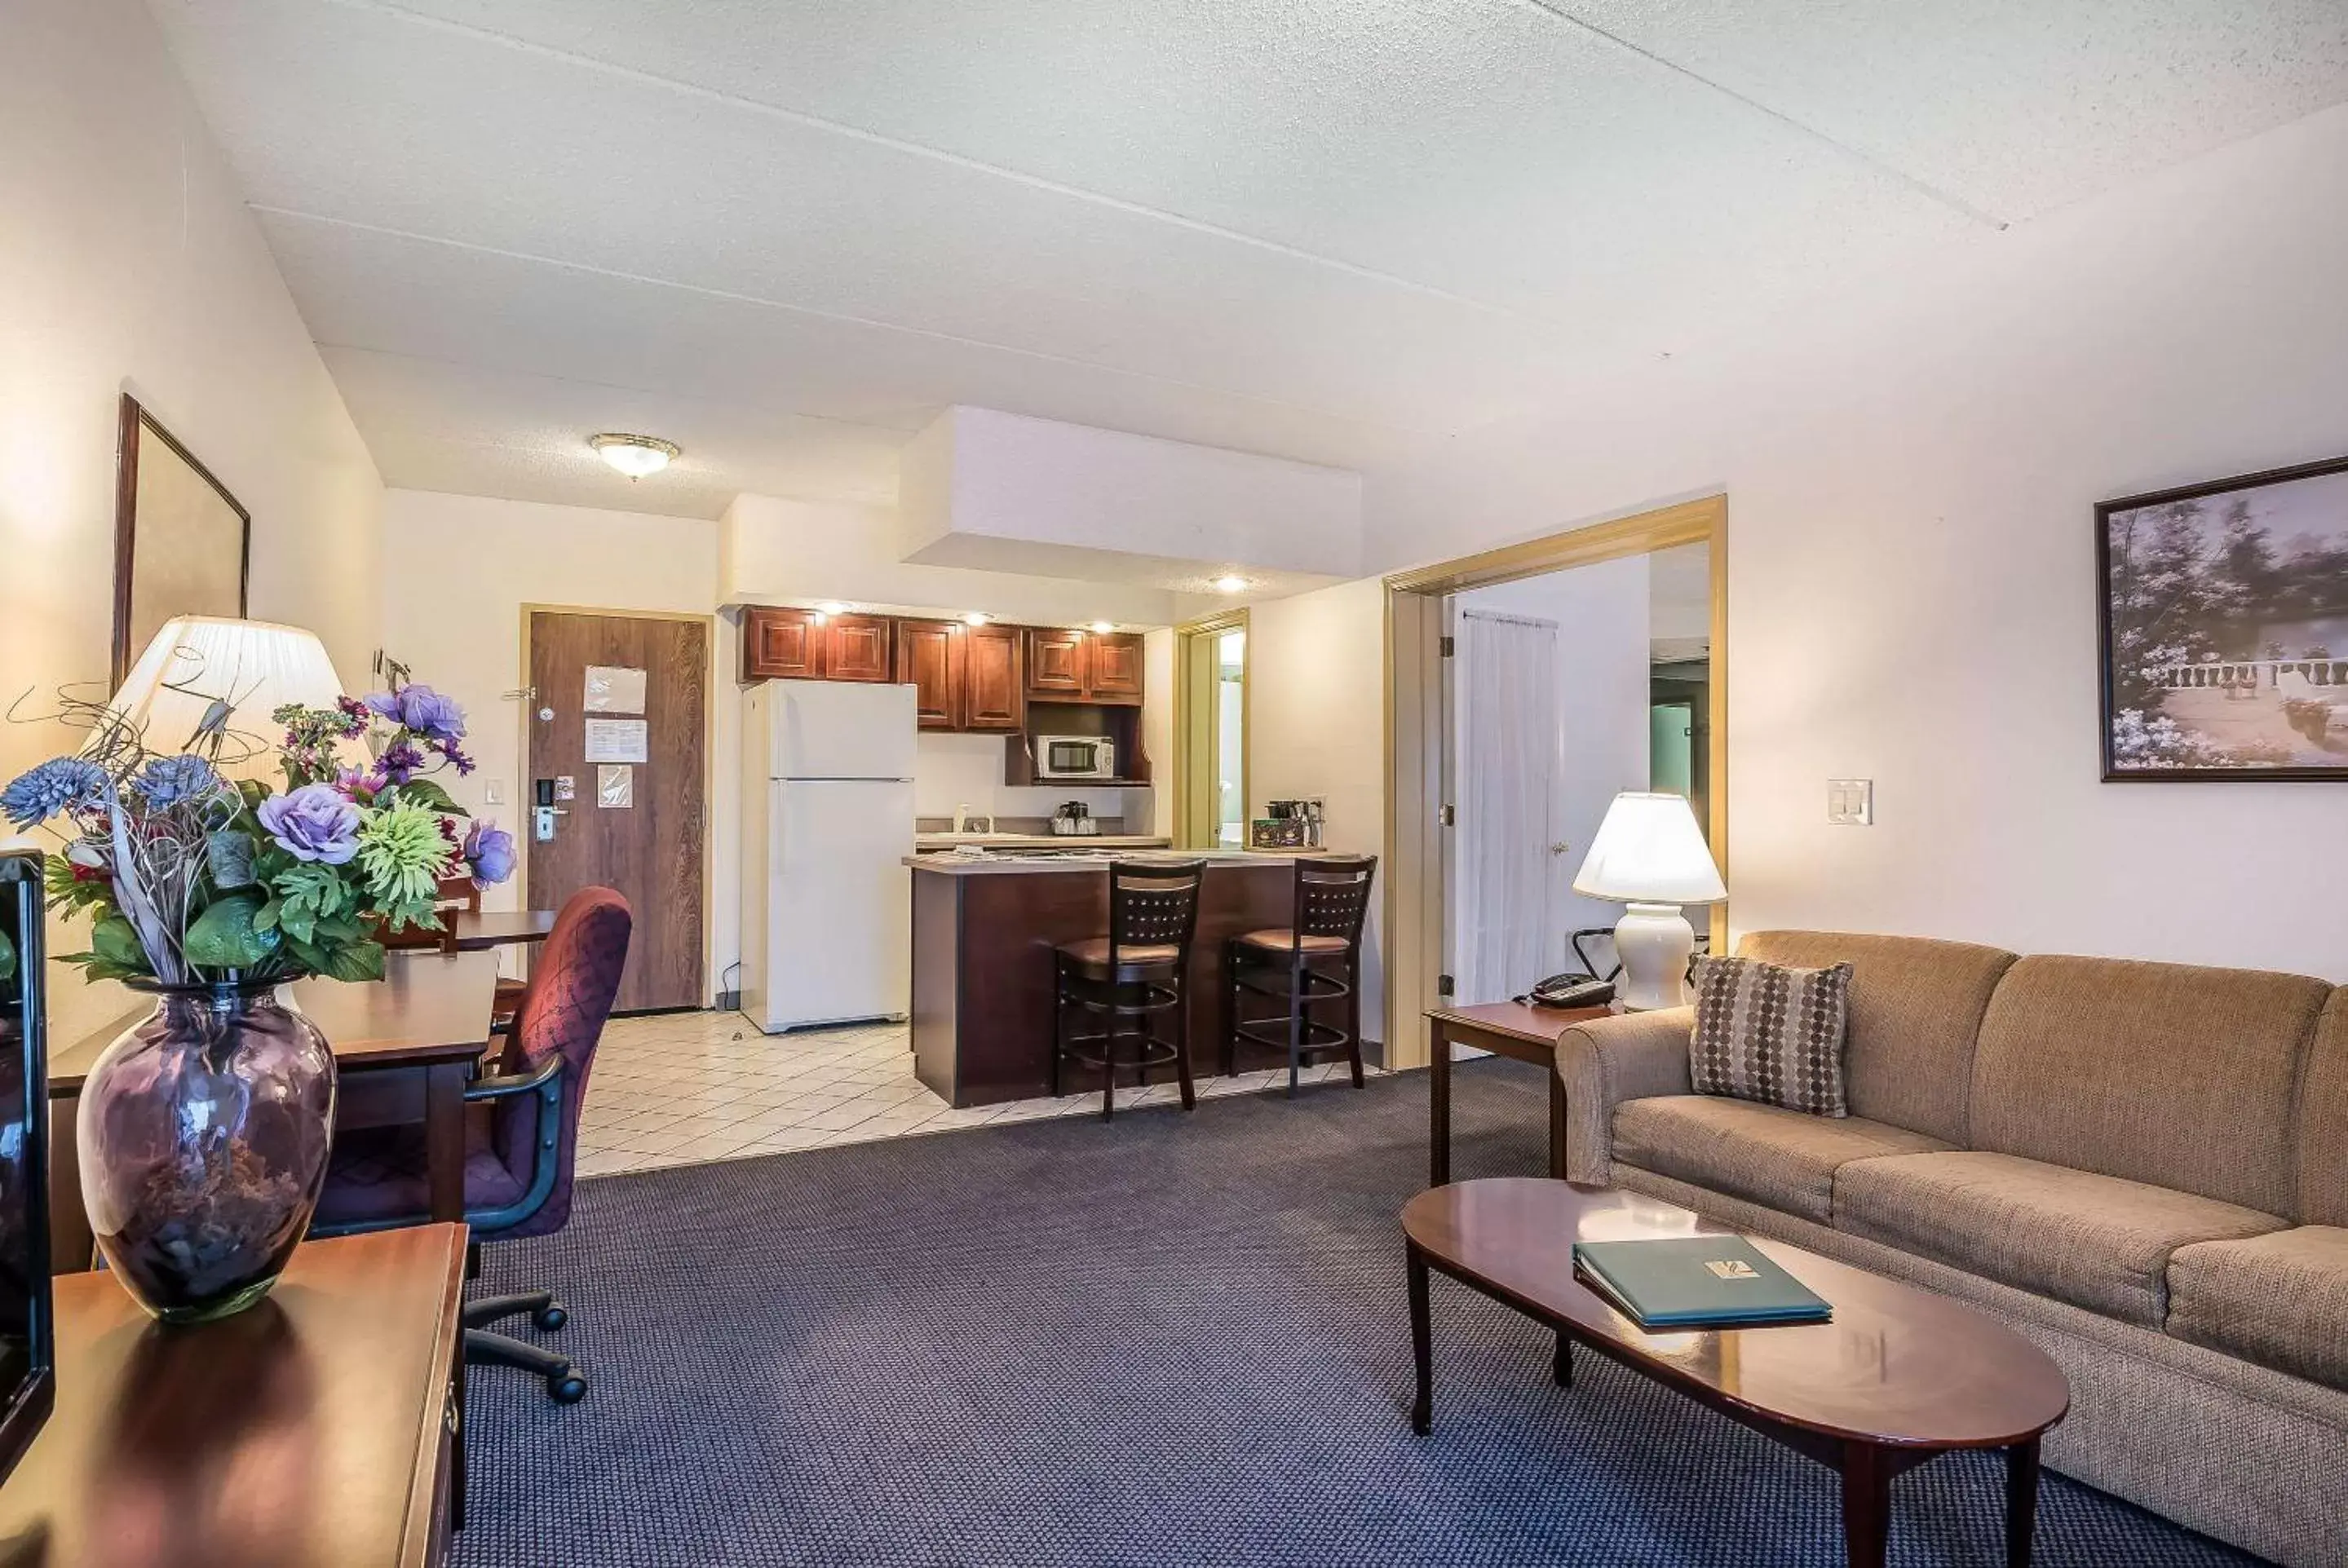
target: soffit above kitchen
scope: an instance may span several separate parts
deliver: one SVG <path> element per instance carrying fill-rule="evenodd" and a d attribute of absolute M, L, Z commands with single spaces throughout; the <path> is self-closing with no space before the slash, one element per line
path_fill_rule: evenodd
<path fill-rule="evenodd" d="M 769 4 L 761 0 L 149 0 L 387 484 L 714 518 L 737 492 L 889 503 L 902 446 L 949 405 L 964 405 L 1375 474 L 1531 407 L 1609 364 L 1698 356 L 1724 328 L 1951 246 L 1993 244 L 2000 228 L 2348 97 L 2348 45 L 2336 0 L 2003 0 L 1656 5 L 1644 0 L 1187 0 L 1149 7 L 1001 0 Z M 582 437 L 604 428 L 655 430 L 685 449 L 670 472 L 636 484 L 602 469 Z"/>

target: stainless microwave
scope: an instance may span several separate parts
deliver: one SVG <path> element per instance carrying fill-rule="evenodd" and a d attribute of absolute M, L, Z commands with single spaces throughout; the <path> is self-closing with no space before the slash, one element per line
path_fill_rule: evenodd
<path fill-rule="evenodd" d="M 1117 777 L 1114 743 L 1100 736 L 1039 736 L 1035 738 L 1036 776 L 1040 779 L 1061 780 L 1111 779 Z"/>

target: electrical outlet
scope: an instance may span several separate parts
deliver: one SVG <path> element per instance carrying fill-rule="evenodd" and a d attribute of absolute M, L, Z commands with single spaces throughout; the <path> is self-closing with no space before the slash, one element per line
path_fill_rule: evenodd
<path fill-rule="evenodd" d="M 1870 825 L 1872 822 L 1872 781 L 1865 779 L 1837 779 L 1828 781 L 1828 820 L 1831 825 Z"/>

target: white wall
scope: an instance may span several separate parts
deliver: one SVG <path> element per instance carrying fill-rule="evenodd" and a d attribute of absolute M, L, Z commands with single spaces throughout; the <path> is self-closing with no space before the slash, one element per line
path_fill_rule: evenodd
<path fill-rule="evenodd" d="M 1050 816 L 1064 801 L 1081 801 L 1096 817 L 1133 815 L 1142 820 L 1128 825 L 1132 832 L 1148 834 L 1150 791 L 1078 787 L 1066 784 L 1015 787 L 1003 783 L 1006 738 L 1001 735 L 925 733 L 918 738 L 915 779 L 915 812 L 918 816 L 952 817 L 958 805 L 969 804 L 973 814 L 993 816 Z"/>
<path fill-rule="evenodd" d="M 706 521 L 396 489 L 386 499 L 386 549 L 383 580 L 383 638 L 387 651 L 413 667 L 414 677 L 458 699 L 469 716 L 469 744 L 480 767 L 468 779 L 440 775 L 460 804 L 523 833 L 527 710 L 506 693 L 522 687 L 523 605 L 711 613 L 717 571 L 717 526 Z M 713 627 L 714 726 L 708 742 L 712 781 L 709 963 L 713 986 L 738 952 L 738 703 L 732 674 L 737 654 L 731 627 Z M 485 896 L 489 907 L 517 907 L 520 879 Z M 485 804 L 490 784 L 500 785 L 504 804 Z"/>
<path fill-rule="evenodd" d="M 1383 587 L 1376 579 L 1366 579 L 1251 607 L 1251 817 L 1271 799 L 1320 796 L 1325 800 L 1327 847 L 1354 853 L 1383 854 L 1385 828 Z M 1363 1012 L 1365 1033 L 1383 1034 L 1382 886 L 1371 905 Z"/>
<path fill-rule="evenodd" d="M 1648 558 L 1633 556 L 1461 593 L 1454 600 L 1457 612 L 1488 611 L 1556 623 L 1559 710 L 1550 743 L 1556 774 L 1552 838 L 1570 847 L 1552 859 L 1553 938 L 1544 959 L 1543 976 L 1581 967 L 1568 944 L 1573 929 L 1612 927 L 1622 917 L 1622 906 L 1574 895 L 1570 886 L 1616 793 L 1649 788 L 1651 638 Z M 1468 799 L 1468 778 L 1478 766 L 1508 764 L 1505 756 L 1482 755 L 1464 742 L 1468 685 L 1478 678 L 1473 667 L 1455 661 L 1455 798 Z M 1465 824 L 1458 831 L 1463 842 L 1472 827 Z"/>
<path fill-rule="evenodd" d="M 221 161 L 146 9 L 135 0 L 8 0 L 0 17 L 0 682 L 7 699 L 75 681 L 104 685 L 109 671 L 118 400 L 130 391 L 223 481 L 252 515 L 251 612 L 317 630 L 348 682 L 363 679 L 377 637 L 376 568 L 382 487 L 236 187 Z M 74 742 L 54 725 L 0 724 L 0 778 Z"/>
<path fill-rule="evenodd" d="M 2230 147 L 2112 194 L 2015 227 L 1809 313 L 1756 323 L 1749 341 L 1715 353 L 1686 351 L 1609 380 L 1538 424 L 1459 442 L 1453 460 L 1372 485 L 1374 565 L 1434 560 L 1701 493 L 1725 491 L 1728 501 L 1730 911 L 1734 927 L 1815 926 L 1973 938 L 2010 947 L 2290 968 L 2348 979 L 2348 790 L 2319 784 L 2102 784 L 2099 781 L 2093 504 L 2101 499 L 2348 452 L 2348 107 Z M 1824 781 L 1848 775 L 1876 780 L 1877 826 L 1828 826 Z M 1365 623 L 1375 604 L 1344 600 Z"/>
<path fill-rule="evenodd" d="M 1146 588 L 906 562 L 901 559 L 895 508 L 852 503 L 805 501 L 747 494 L 739 497 L 718 525 L 724 540 L 720 602 L 790 602 L 835 599 L 894 610 L 946 613 L 977 610 L 1011 622 L 1080 627 L 1098 619 L 1124 625 L 1163 626 L 1181 618 L 1183 601 L 1178 595 Z"/>

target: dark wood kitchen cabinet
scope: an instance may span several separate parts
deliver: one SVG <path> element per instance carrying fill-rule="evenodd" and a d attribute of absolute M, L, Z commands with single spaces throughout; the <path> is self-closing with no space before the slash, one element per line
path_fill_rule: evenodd
<path fill-rule="evenodd" d="M 1086 691 L 1089 668 L 1086 633 L 1060 629 L 1031 628 L 1026 632 L 1026 688 L 1031 695 L 1047 700 L 1082 701 Z"/>
<path fill-rule="evenodd" d="M 814 610 L 788 607 L 751 606 L 746 611 L 742 630 L 742 679 L 745 683 L 771 679 L 822 679 L 821 618 Z"/>
<path fill-rule="evenodd" d="M 1133 634 L 1105 633 L 1088 636 L 1089 663 L 1086 699 L 1094 702 L 1137 705 L 1143 701 L 1143 661 L 1142 638 Z"/>
<path fill-rule="evenodd" d="M 894 681 L 894 620 L 890 617 L 850 614 L 826 617 L 815 610 L 794 607 L 752 606 L 746 610 L 743 626 L 742 679 L 745 683 L 771 679 L 804 679 L 886 682 Z"/>
<path fill-rule="evenodd" d="M 1020 628 L 988 625 L 973 628 L 953 620 L 903 619 L 897 623 L 895 680 L 915 686 L 918 724 L 924 731 L 1017 733 L 1025 722 L 1025 705 Z"/>
<path fill-rule="evenodd" d="M 950 731 L 960 729 L 967 683 L 967 664 L 961 624 L 955 621 L 904 619 L 898 621 L 896 647 L 896 680 L 915 686 L 918 727 L 923 730 Z"/>
<path fill-rule="evenodd" d="M 1138 706 L 1143 698 L 1142 641 L 1138 635 L 1033 628 L 1026 632 L 1026 691 L 1035 700 Z"/>
<path fill-rule="evenodd" d="M 967 731 L 1018 733 L 1025 722 L 1024 641 L 1020 628 L 991 624 L 969 629 L 963 632 L 965 680 L 959 727 Z"/>
<path fill-rule="evenodd" d="M 890 617 L 844 614 L 830 617 L 823 629 L 824 680 L 884 683 L 895 681 L 893 652 L 895 621 Z"/>

